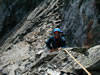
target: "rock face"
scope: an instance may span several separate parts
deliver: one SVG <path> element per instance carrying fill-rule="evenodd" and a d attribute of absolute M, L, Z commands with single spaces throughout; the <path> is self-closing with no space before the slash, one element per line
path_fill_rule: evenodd
<path fill-rule="evenodd" d="M 99 19 L 100 18 L 99 13 L 98 14 L 100 8 L 99 6 L 100 2 L 97 0 L 76 0 L 78 1 L 74 0 L 70 0 L 72 1 L 66 0 L 66 2 L 64 3 L 66 3 L 64 11 L 64 19 L 63 19 L 61 28 L 62 28 L 64 32 L 67 36 L 69 44 L 69 46 L 91 46 L 89 47 L 100 44 L 100 34 L 99 36 L 100 32 L 100 28 L 99 30 L 100 26 Z"/>
<path fill-rule="evenodd" d="M 13 0 L 15 1 L 11 0 L 7 1 L 9 0 L 1 0 L 0 3 L 0 18 L 1 16 L 0 23 L 0 37 L 1 35 L 0 40 L 3 36 L 4 38 L 4 35 L 8 35 L 6 33 L 10 32 L 15 26 L 20 27 L 19 25 L 24 21 L 27 16 L 28 14 L 29 16 L 29 13 L 39 5 L 43 0 L 22 0 L 24 1 L 17 0 Z"/>
<path fill-rule="evenodd" d="M 45 50 L 45 40 L 51 35 L 52 31 L 53 28 L 59 26 L 60 22 L 61 22 L 62 14 L 60 14 L 60 11 L 63 9 L 61 8 L 63 5 L 63 1 L 57 0 L 58 1 L 52 0 L 46 0 L 43 2 L 32 11 L 24 21 L 22 25 L 21 23 L 21 27 L 17 27 L 17 26 L 13 29 L 10 36 L 6 39 L 4 43 L 0 48 L 1 48 L 0 53 L 0 66 L 3 73 L 7 73 L 9 75 L 23 75 L 28 74 L 28 75 L 33 73 L 34 72 L 28 72 L 33 70 L 31 68 L 35 67 L 33 66 L 35 65 L 33 64 L 38 65 L 37 63 L 41 61 L 37 61 L 39 57 L 44 57 L 43 55 L 41 56 L 41 52 Z M 51 59 L 54 57 L 50 58 Z M 39 64 L 41 64 L 40 62 Z"/>
<path fill-rule="evenodd" d="M 32 7 L 32 11 L 31 13 L 31 9 L 25 9 L 24 11 L 24 7 L 23 2 L 28 3 L 26 0 L 20 2 L 19 0 L 14 0 L 16 1 L 11 1 L 12 4 L 15 3 L 16 10 L 15 13 L 19 7 L 16 6 L 16 3 L 21 3 L 22 7 L 18 12 L 20 11 L 25 12 L 19 19 L 17 18 L 19 20 L 25 16 L 26 18 L 20 23 L 15 26 L 0 42 L 2 44 L 0 47 L 0 73 L 10 75 L 67 75 L 71 74 L 80 75 L 86 75 L 86 74 L 78 64 L 73 61 L 71 57 L 62 50 L 63 51 L 56 51 L 50 54 L 48 50 L 45 46 L 45 42 L 52 33 L 53 28 L 57 27 L 61 27 L 63 29 L 65 37 L 68 38 L 67 42 L 68 42 L 67 46 L 74 46 L 76 47 L 70 47 L 66 48 L 77 60 L 87 68 L 92 75 L 100 75 L 99 71 L 100 69 L 100 45 L 95 46 L 90 48 L 90 49 L 85 48 L 77 47 L 76 46 L 85 46 L 89 46 L 89 47 L 94 45 L 99 44 L 99 36 L 98 34 L 94 39 L 94 35 L 95 33 L 99 34 L 99 23 L 96 21 L 100 18 L 96 16 L 100 14 L 99 13 L 93 14 L 96 9 L 96 7 L 99 8 L 98 1 L 95 6 L 94 4 L 94 9 L 90 4 L 95 1 L 91 0 L 86 1 L 80 0 L 76 0 L 78 1 L 73 0 L 67 1 L 69 0 L 41 0 L 37 1 L 33 0 L 30 0 L 29 5 L 29 7 L 31 7 L 30 3 L 34 4 L 34 3 L 38 2 L 35 6 Z M 27 12 L 28 13 L 30 12 L 30 14 L 26 16 Z M 94 11 L 92 12 L 88 13 L 90 12 L 88 11 Z M 21 16 L 15 15 L 19 17 Z M 6 2 L 9 3 L 10 1 Z M 12 21 L 11 24 L 13 24 Z M 91 32 L 95 31 L 94 32 L 94 33 Z M 1 11 L 4 9 L 0 10 Z M 95 40 L 93 41 L 90 40 Z M 86 41 L 85 43 L 83 42 Z"/>
<path fill-rule="evenodd" d="M 68 73 L 78 75 L 76 74 L 81 75 L 86 75 L 86 74 L 78 64 L 74 61 L 73 61 L 71 57 L 63 51 L 59 51 L 53 52 L 48 54 L 44 52 L 40 53 L 41 55 L 37 57 L 38 52 L 35 51 L 31 49 L 29 49 L 29 45 L 28 44 L 24 42 L 19 42 L 21 43 L 16 44 L 11 50 L 3 53 L 0 59 L 1 62 L 0 67 L 2 71 L 3 72 L 8 74 L 9 75 L 38 75 L 44 74 L 45 75 L 49 74 L 54 75 L 60 75 L 61 73 L 68 74 Z M 84 67 L 88 69 L 89 72 L 93 75 L 98 75 L 100 74 L 99 69 L 100 71 L 100 45 L 93 47 L 86 51 L 87 50 L 83 50 L 85 51 L 85 53 L 81 53 L 77 51 L 79 50 L 82 51 L 82 48 L 66 48 L 66 50 L 68 50 L 83 66 L 84 64 Z M 19 46 L 20 44 L 21 48 Z M 16 48 L 18 47 L 19 49 Z M 20 49 L 20 53 L 19 51 Z"/>

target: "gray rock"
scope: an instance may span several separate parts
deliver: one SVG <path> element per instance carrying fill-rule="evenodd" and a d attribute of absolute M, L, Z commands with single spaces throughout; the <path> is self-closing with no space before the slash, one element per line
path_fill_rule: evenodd
<path fill-rule="evenodd" d="M 81 71 L 83 72 L 81 67 L 67 54 L 63 51 L 57 51 L 50 53 L 45 46 L 45 42 L 52 34 L 52 32 L 53 28 L 62 26 L 61 27 L 66 35 L 68 36 L 66 36 L 68 39 L 68 44 L 66 45 L 75 46 L 73 47 L 66 48 L 70 53 L 94 75 L 99 74 L 99 72 L 95 70 L 99 70 L 100 62 L 100 56 L 99 45 L 89 49 L 88 51 L 86 48 L 76 47 L 77 46 L 83 46 L 85 39 L 89 37 L 88 34 L 90 34 L 90 31 L 94 31 L 94 34 L 92 35 L 96 35 L 95 33 L 99 32 L 99 24 L 97 24 L 97 19 L 99 19 L 95 16 L 98 14 L 94 14 L 94 11 L 90 3 L 92 3 L 93 0 L 84 1 L 78 0 L 77 1 L 73 0 L 67 1 L 69 0 L 42 0 L 44 1 L 31 12 L 30 13 L 27 18 L 26 18 L 6 36 L 1 42 L 3 42 L 4 43 L 0 48 L 0 69 L 2 69 L 4 73 L 6 73 L 9 75 L 43 75 L 52 74 L 52 71 L 54 75 L 60 74 L 62 70 L 65 74 L 68 73 L 73 73 L 77 74 L 76 71 L 76 69 L 79 73 Z M 94 45 L 98 44 L 98 40 L 99 36 L 98 34 L 95 39 L 94 37 Z M 89 29 L 91 30 L 87 30 L 89 25 L 91 25 L 93 26 Z M 15 4 L 17 3 L 16 0 L 14 0 Z M 18 3 L 22 4 L 19 0 Z M 20 9 L 21 12 L 24 9 Z M 89 31 L 89 32 L 87 35 L 86 32 Z M 5 39 L 6 37 L 8 39 L 6 40 Z M 27 0 L 25 0 L 24 1 L 20 1 L 23 2 Z M 1 25 L 0 30 L 2 27 Z M 83 74 L 84 75 L 86 73 L 83 73 Z M 3 40 L 4 40 L 6 41 L 4 42 Z M 34 1 L 36 0 L 32 0 Z M 92 18 L 91 16 L 92 14 Z M 93 25 L 92 23 L 93 21 Z"/>

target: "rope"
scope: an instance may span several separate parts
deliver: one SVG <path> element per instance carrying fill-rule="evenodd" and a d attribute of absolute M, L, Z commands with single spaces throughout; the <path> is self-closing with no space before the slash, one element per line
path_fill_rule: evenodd
<path fill-rule="evenodd" d="M 82 69 L 89 75 L 91 75 L 91 74 L 80 62 L 73 57 L 71 53 L 69 53 L 65 48 L 64 51 L 69 54 L 72 59 L 78 64 L 79 64 Z"/>

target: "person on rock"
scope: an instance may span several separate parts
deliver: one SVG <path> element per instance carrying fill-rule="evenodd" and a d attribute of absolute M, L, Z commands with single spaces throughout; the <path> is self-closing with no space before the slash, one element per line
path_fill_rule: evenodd
<path fill-rule="evenodd" d="M 66 41 L 64 37 L 62 35 L 62 30 L 59 28 L 54 28 L 53 32 L 54 36 L 52 36 L 46 41 L 46 45 L 49 49 L 50 53 L 51 52 L 58 50 L 61 50 L 61 48 L 65 48 L 66 46 Z"/>

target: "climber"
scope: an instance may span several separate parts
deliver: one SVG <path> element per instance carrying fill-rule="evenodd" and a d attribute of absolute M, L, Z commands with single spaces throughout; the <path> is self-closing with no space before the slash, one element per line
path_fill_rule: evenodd
<path fill-rule="evenodd" d="M 58 28 L 54 28 L 53 32 L 54 36 L 51 36 L 46 42 L 46 46 L 49 48 L 50 52 L 56 51 L 57 50 L 61 50 L 61 48 L 65 48 L 66 46 L 66 41 L 64 37 L 62 35 L 61 37 L 62 31 L 62 30 Z"/>

